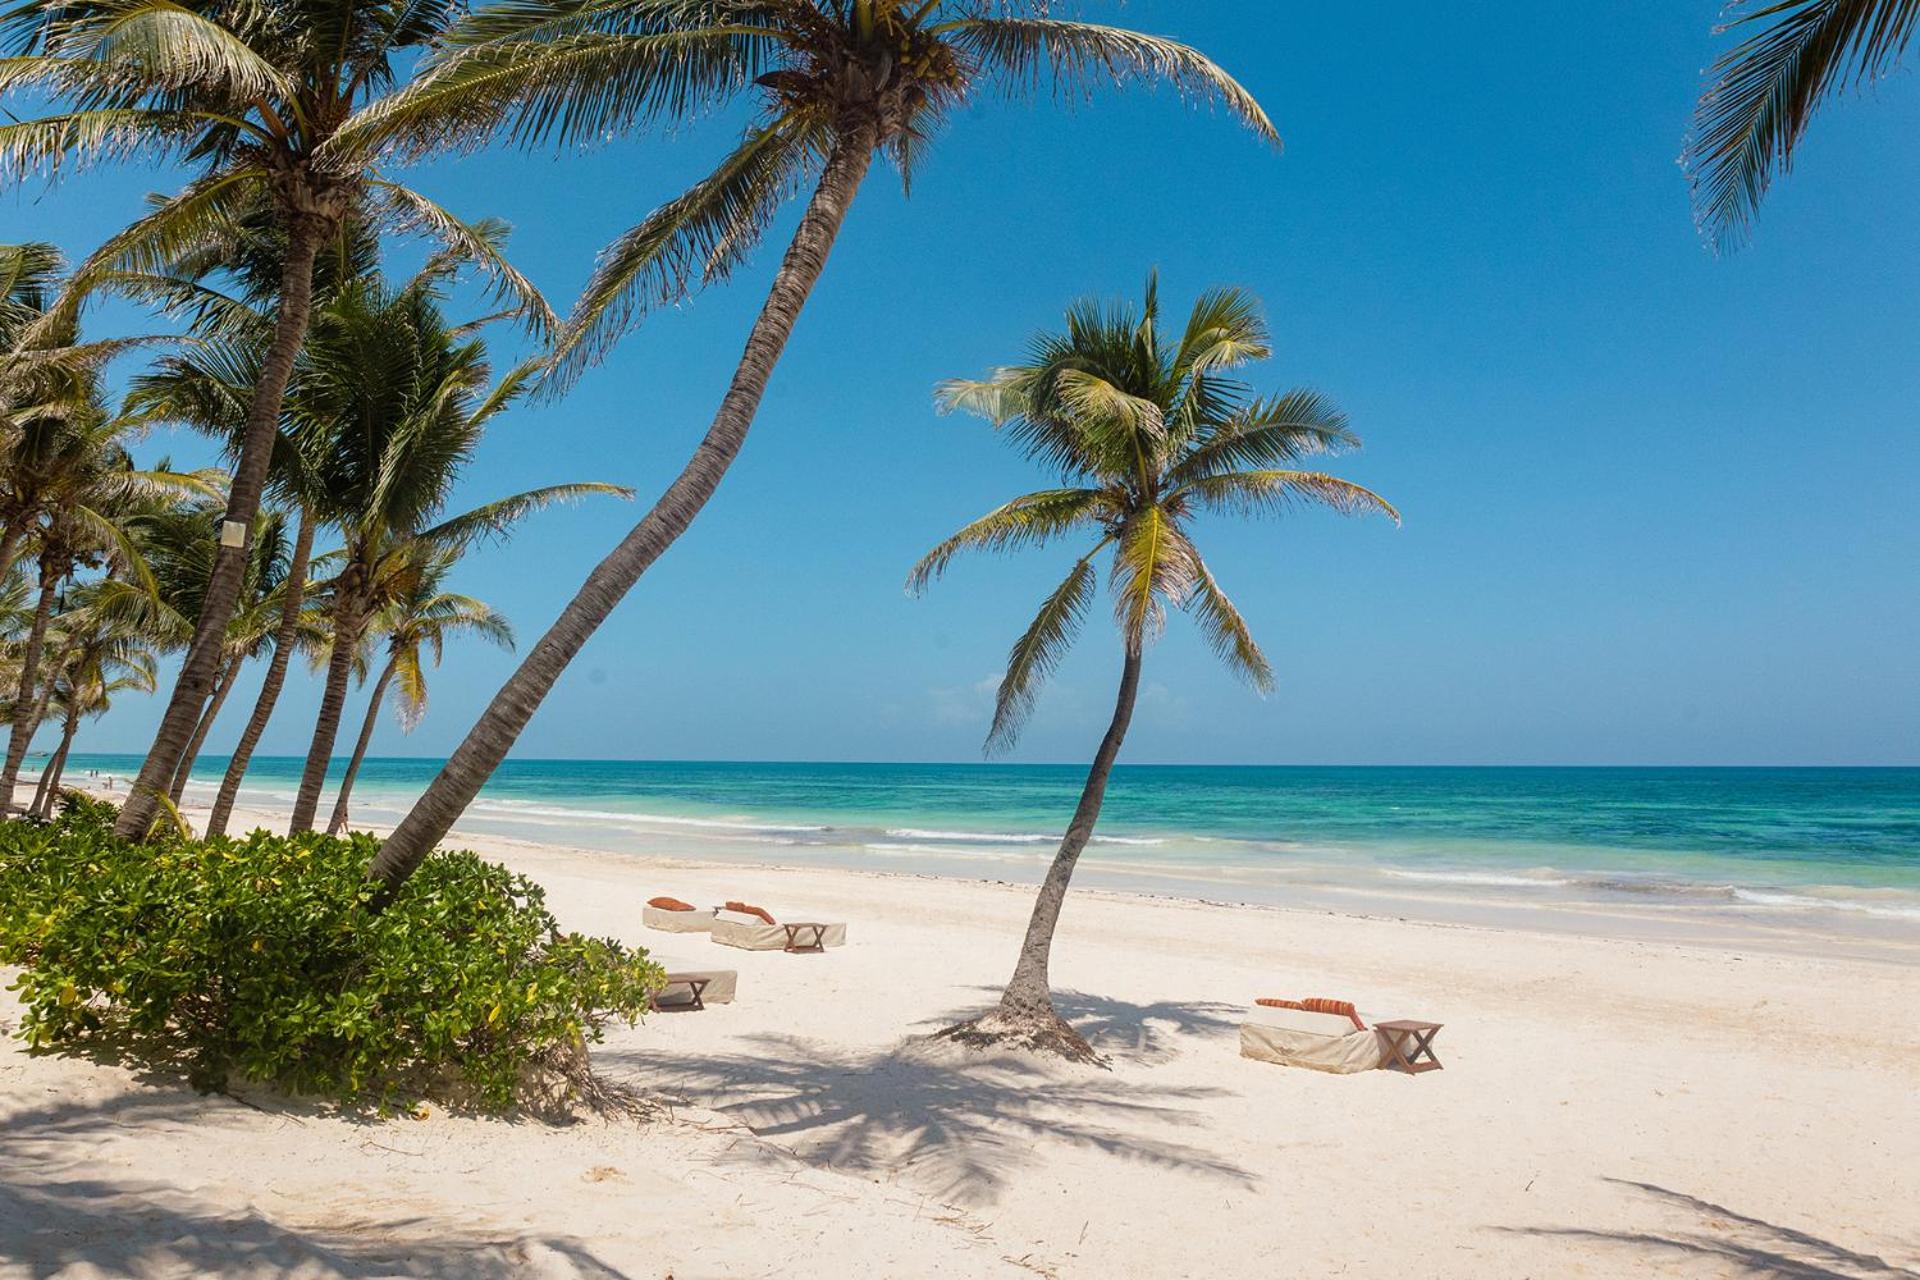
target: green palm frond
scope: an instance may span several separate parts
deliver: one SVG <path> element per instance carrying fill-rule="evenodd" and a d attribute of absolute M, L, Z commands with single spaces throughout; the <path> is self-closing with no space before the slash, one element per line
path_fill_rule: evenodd
<path fill-rule="evenodd" d="M 438 240 L 453 259 L 474 263 L 490 280 L 496 299 L 514 303 L 514 312 L 536 338 L 544 338 L 558 328 L 559 321 L 539 289 L 506 258 L 501 247 L 505 225 L 490 219 L 469 225 L 438 204 L 405 186 L 379 179 L 368 179 L 366 185 L 373 198 L 385 207 L 396 230 L 417 232 Z"/>
<path fill-rule="evenodd" d="M 949 37 L 1014 92 L 1026 91 L 1049 79 L 1063 97 L 1077 96 L 1098 85 L 1169 84 L 1191 100 L 1222 104 L 1262 138 L 1278 146 L 1280 136 L 1254 97 L 1222 68 L 1196 50 L 1177 42 L 1115 27 L 1038 17 L 974 16 L 937 24 L 932 29 Z"/>
<path fill-rule="evenodd" d="M 1241 514 L 1279 513 L 1304 505 L 1318 505 L 1346 515 L 1384 514 L 1399 524 L 1399 512 L 1378 495 L 1361 486 L 1323 473 L 1285 470 L 1250 470 L 1212 474 L 1188 482 L 1173 495 L 1186 498 L 1204 509 Z"/>
<path fill-rule="evenodd" d="M 918 594 L 943 573 L 953 558 L 963 550 L 999 551 L 1040 546 L 1076 528 L 1097 522 L 1107 495 L 1097 489 L 1067 488 L 1031 493 L 1015 499 L 967 525 L 933 549 L 915 565 L 907 580 L 907 591 Z"/>
<path fill-rule="evenodd" d="M 164 159 L 170 150 L 189 141 L 191 132 L 176 113 L 155 109 L 131 108 L 102 108 L 59 113 L 0 125 L 0 177 L 19 184 L 38 174 L 56 178 L 63 170 L 83 170 L 102 163 L 134 161 L 152 162 Z"/>
<path fill-rule="evenodd" d="M 1157 637 L 1163 628 L 1166 604 L 1183 607 L 1202 566 L 1197 552 L 1171 515 L 1158 504 L 1148 505 L 1131 516 L 1117 538 L 1111 580 L 1116 621 L 1130 646 L 1143 646 Z"/>
<path fill-rule="evenodd" d="M 713 173 L 620 237 L 603 251 L 554 349 L 555 384 L 566 386 L 588 365 L 604 357 L 621 335 L 655 307 L 676 302 L 698 286 L 724 281 L 758 241 L 773 213 L 796 189 L 820 155 L 821 131 L 801 121 L 784 119 L 754 131 Z"/>
<path fill-rule="evenodd" d="M 88 59 L 118 72 L 141 91 L 197 89 L 240 103 L 272 95 L 287 96 L 296 91 L 293 80 L 228 27 L 206 15 L 167 0 L 113 0 L 100 6 L 107 19 L 80 27 L 56 45 L 67 56 Z"/>
<path fill-rule="evenodd" d="M 1175 370 L 1183 375 L 1210 373 L 1269 358 L 1272 340 L 1257 299 L 1249 291 L 1237 288 L 1216 288 L 1203 293 L 1194 305 L 1174 361 Z"/>
<path fill-rule="evenodd" d="M 1169 479 L 1176 484 L 1230 471 L 1296 462 L 1305 456 L 1333 453 L 1358 446 L 1358 440 L 1349 427 L 1345 413 L 1326 396 L 1308 389 L 1295 389 L 1275 398 L 1259 399 L 1205 431 L 1192 449 L 1170 470 Z"/>
<path fill-rule="evenodd" d="M 1699 100 L 1684 161 L 1692 190 L 1696 218 L 1704 234 L 1724 247 L 1744 240 L 1772 179 L 1790 169 L 1796 148 L 1818 108 L 1835 92 L 1874 80 L 1891 72 L 1910 46 L 1920 21 L 1920 0 L 1776 0 L 1735 16 L 1726 29 L 1744 37 L 1717 59 L 1709 73 L 1710 85 Z"/>
<path fill-rule="evenodd" d="M 1085 619 L 1097 588 L 1097 574 L 1092 565 L 1091 554 L 1075 564 L 1063 582 L 1047 597 L 1027 630 L 1011 648 L 997 694 L 995 710 L 985 747 L 989 755 L 1011 748 L 1031 713 L 1041 687 L 1057 667 Z"/>
<path fill-rule="evenodd" d="M 1215 656 L 1262 694 L 1271 691 L 1274 681 L 1271 665 L 1255 641 L 1246 623 L 1202 561 L 1198 566 L 1185 610 L 1195 619 Z"/>
<path fill-rule="evenodd" d="M 609 495 L 631 500 L 634 490 L 625 486 L 596 482 L 584 482 L 547 486 L 488 503 L 423 530 L 414 536 L 420 543 L 436 548 L 463 548 L 481 539 L 502 537 L 525 517 L 557 503 L 577 501 L 590 495 Z"/>

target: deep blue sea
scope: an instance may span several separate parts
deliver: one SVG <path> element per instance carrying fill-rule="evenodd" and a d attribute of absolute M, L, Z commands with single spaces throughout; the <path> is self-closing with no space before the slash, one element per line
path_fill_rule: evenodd
<path fill-rule="evenodd" d="M 1087 868 L 1146 886 L 1224 882 L 1258 898 L 1306 884 L 1557 897 L 1673 898 L 1758 911 L 1812 911 L 1920 921 L 1920 769 L 1120 766 L 1115 773 Z M 1065 765 L 829 764 L 529 760 L 505 764 L 461 825 L 468 830 L 611 850 L 1025 878 L 1043 864 L 1074 806 L 1084 770 Z M 355 822 L 390 824 L 435 773 L 438 760 L 395 758 L 367 760 L 354 800 Z M 301 763 L 294 758 L 257 760 L 242 800 L 281 808 L 291 799 Z M 76 756 L 73 767 L 130 777 L 134 756 Z M 193 795 L 208 796 L 226 762 L 209 756 L 196 771 Z"/>

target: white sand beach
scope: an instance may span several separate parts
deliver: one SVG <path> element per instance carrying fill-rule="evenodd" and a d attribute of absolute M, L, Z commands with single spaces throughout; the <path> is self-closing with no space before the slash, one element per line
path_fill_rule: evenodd
<path fill-rule="evenodd" d="M 208 1097 L 112 1065 L 0 1051 L 0 1275 L 131 1275 L 972 1276 L 1145 1277 L 1267 1275 L 1888 1277 L 1920 1273 L 1920 954 L 1893 944 L 1871 955 L 1601 937 L 1301 909 L 1246 908 L 1076 889 L 1054 951 L 1060 1007 L 1112 1062 L 1112 1070 L 1043 1066 L 911 1042 L 988 1001 L 1007 974 L 1031 898 L 1026 886 L 838 870 L 721 866 L 638 849 L 629 857 L 477 838 L 467 842 L 541 881 L 564 925 L 654 947 L 671 960 L 740 971 L 737 1001 L 619 1031 L 594 1053 L 601 1071 L 671 1101 L 655 1121 L 589 1120 L 564 1128 L 448 1117 L 356 1123 L 268 1096 Z M 1372 1016 L 1437 1020 L 1443 1072 L 1331 1076 L 1240 1059 L 1235 1027 L 1258 995 L 1347 997 Z M 704 904 L 739 897 L 794 917 L 846 919 L 849 945 L 818 956 L 744 952 L 640 928 L 640 904 L 657 893 Z"/>

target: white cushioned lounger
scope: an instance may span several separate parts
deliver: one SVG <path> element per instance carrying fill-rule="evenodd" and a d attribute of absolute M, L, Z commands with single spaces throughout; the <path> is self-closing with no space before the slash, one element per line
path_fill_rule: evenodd
<path fill-rule="evenodd" d="M 756 916 L 721 909 L 716 912 L 711 932 L 714 941 L 723 945 L 754 951 L 782 951 L 790 948 L 809 950 L 814 948 L 817 927 L 812 923 L 793 922 L 799 927 L 796 935 L 788 923 L 768 924 Z M 845 923 L 818 924 L 818 946 L 827 948 L 843 946 L 847 940 Z"/>
<path fill-rule="evenodd" d="M 1380 1033 L 1371 1028 L 1357 1029 L 1348 1016 L 1256 1005 L 1241 1026 L 1240 1040 L 1242 1057 L 1341 1074 L 1377 1069 L 1388 1059 Z"/>
<path fill-rule="evenodd" d="M 712 908 L 684 911 L 669 910 L 647 905 L 642 909 L 642 923 L 646 928 L 675 933 L 707 932 L 713 927 L 715 912 Z"/>
<path fill-rule="evenodd" d="M 653 954 L 649 957 L 666 968 L 668 985 L 656 995 L 656 1004 L 662 1008 L 669 1009 L 691 1005 L 693 1001 L 693 981 L 704 980 L 706 984 L 700 991 L 701 1004 L 721 1004 L 733 1002 L 737 993 L 738 975 L 736 970 L 703 968 L 674 958 Z"/>

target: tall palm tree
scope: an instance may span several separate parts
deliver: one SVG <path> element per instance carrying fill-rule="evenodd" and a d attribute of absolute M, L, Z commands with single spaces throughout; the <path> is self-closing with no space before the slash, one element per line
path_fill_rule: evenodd
<path fill-rule="evenodd" d="M 503 536 L 522 518 L 547 505 L 596 493 L 631 494 L 621 487 L 597 483 L 554 485 L 503 498 L 450 518 L 443 513 L 454 486 L 493 417 L 522 393 L 528 371 L 517 368 L 492 387 L 483 343 L 449 324 L 441 314 L 434 281 L 416 281 L 396 291 L 372 277 L 347 286 L 317 315 L 308 353 L 311 363 L 290 406 L 299 447 L 319 475 L 314 516 L 341 532 L 345 543 L 337 571 L 326 588 L 333 630 L 326 685 L 290 823 L 292 832 L 312 829 L 356 658 L 368 622 L 385 604 L 408 595 L 433 552 L 457 553 L 481 538 Z"/>
<path fill-rule="evenodd" d="M 1735 1 L 1728 5 L 1729 20 L 1721 30 L 1742 37 L 1716 60 L 1696 109 L 1685 161 L 1701 231 L 1723 247 L 1744 241 L 1773 177 L 1790 171 L 1796 149 L 1817 110 L 1837 92 L 1869 83 L 1891 72 L 1905 54 L 1920 23 L 1920 4 L 1913 0 L 1775 0 L 1750 8 Z"/>
<path fill-rule="evenodd" d="M 240 595 L 246 540 L 261 500 L 284 391 L 307 327 L 315 256 L 348 216 L 385 219 L 390 225 L 427 232 L 488 262 L 497 282 L 538 326 L 547 312 L 532 287 L 463 223 L 423 196 L 386 178 L 343 135 L 394 88 L 397 60 L 438 39 L 461 6 L 442 0 L 216 0 L 184 7 L 173 0 L 31 0 L 0 17 L 0 38 L 21 56 L 0 60 L 0 89 L 49 93 L 68 109 L 0 126 L 0 176 L 52 175 L 104 161 L 187 162 L 196 172 L 185 186 L 107 242 L 77 269 L 53 321 L 70 321 L 88 292 L 157 268 L 189 246 L 262 208 L 269 209 L 283 242 L 273 335 L 249 398 L 244 435 L 228 496 L 227 526 L 202 615 L 154 741 L 117 823 L 123 837 L 144 833 L 198 721 L 220 666 L 221 635 Z"/>
<path fill-rule="evenodd" d="M 1188 612 L 1222 662 L 1262 692 L 1272 684 L 1272 668 L 1202 557 L 1191 528 L 1202 514 L 1276 514 L 1305 504 L 1399 518 L 1393 508 L 1365 487 L 1296 465 L 1306 457 L 1358 446 L 1340 410 L 1310 389 L 1259 398 L 1233 371 L 1270 355 L 1270 341 L 1255 298 L 1239 289 L 1217 289 L 1201 296 L 1179 334 L 1161 329 L 1156 283 L 1150 279 L 1141 309 L 1078 303 L 1067 312 L 1065 332 L 1036 337 L 1023 364 L 997 370 L 986 380 L 948 382 L 939 391 L 943 406 L 984 415 L 1030 457 L 1061 477 L 1063 486 L 1022 495 L 969 524 L 926 554 L 909 576 L 909 589 L 921 591 L 962 551 L 1035 548 L 1075 534 L 1090 541 L 1009 653 L 987 742 L 989 752 L 1010 747 L 1096 598 L 1098 557 L 1110 552 L 1108 578 L 1123 655 L 1118 697 L 1076 807 L 1037 898 L 1014 972 L 996 1010 L 944 1033 L 970 1043 L 1005 1043 L 1090 1061 L 1094 1051 L 1054 1010 L 1048 981 L 1052 939 L 1075 864 L 1093 834 L 1110 774 L 1134 710 L 1146 648 L 1161 630 L 1169 607 Z"/>
<path fill-rule="evenodd" d="M 1278 140 L 1255 99 L 1210 59 L 1180 43 L 1124 29 L 1050 18 L 1044 0 L 989 5 L 968 0 L 505 0 L 463 20 L 417 82 L 352 126 L 355 142 L 423 153 L 501 126 L 518 142 L 568 144 L 683 122 L 749 102 L 755 114 L 740 144 L 709 176 L 655 211 L 607 248 L 558 341 L 554 378 L 561 384 L 606 351 L 647 310 L 728 275 L 743 262 L 787 199 L 810 181 L 814 187 L 713 420 L 688 464 L 646 515 L 600 564 L 509 680 L 381 850 L 372 869 L 392 890 L 424 859 L 493 772 L 573 657 L 649 567 L 690 526 L 738 455 L 775 367 L 877 151 L 889 155 L 907 179 L 921 150 L 953 111 L 989 89 L 1023 95 L 1045 79 L 1069 96 L 1100 84 L 1165 83 L 1192 99 L 1222 103 L 1262 139 Z"/>
<path fill-rule="evenodd" d="M 0 813 L 11 805 L 19 770 L 38 724 L 40 661 L 58 593 L 77 569 L 106 564 L 128 575 L 147 593 L 154 587 L 140 547 L 125 522 L 140 504 L 158 498 L 215 492 L 204 477 L 163 469 L 136 469 L 123 443 L 126 423 L 108 414 L 96 399 L 83 413 L 33 420 L 22 427 L 0 459 L 0 485 L 9 509 L 34 512 L 25 543 L 37 559 L 40 593 L 35 618 L 23 648 L 5 765 L 0 770 Z"/>
<path fill-rule="evenodd" d="M 403 730 L 410 731 L 424 714 L 427 700 L 426 660 L 437 667 L 447 639 L 466 632 L 511 650 L 514 636 L 509 622 L 492 607 L 473 597 L 444 590 L 444 580 L 458 557 L 441 552 L 428 558 L 422 572 L 412 578 L 406 593 L 388 604 L 373 621 L 369 631 L 382 638 L 387 657 L 373 686 L 355 747 L 340 786 L 328 827 L 328 835 L 338 834 L 347 824 L 351 794 L 390 684 L 398 677 L 400 694 L 398 713 Z"/>

